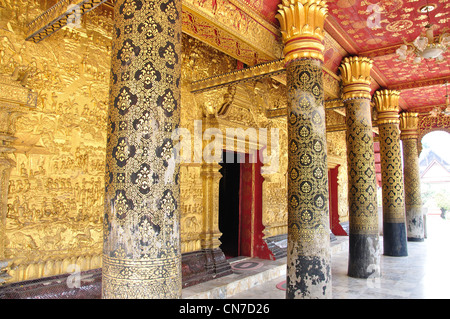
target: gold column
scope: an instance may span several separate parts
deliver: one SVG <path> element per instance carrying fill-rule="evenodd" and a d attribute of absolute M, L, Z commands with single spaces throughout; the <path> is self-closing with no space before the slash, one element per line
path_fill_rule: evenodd
<path fill-rule="evenodd" d="M 346 121 L 347 127 L 346 131 L 347 147 L 348 179 L 349 232 L 349 249 L 348 276 L 363 278 L 373 277 L 374 271 L 378 271 L 380 261 L 378 228 L 377 192 L 374 155 L 370 100 L 370 84 L 371 80 L 370 73 L 373 61 L 365 57 L 346 57 L 342 62 L 340 69 L 343 85 L 343 101 L 346 108 Z"/>
<path fill-rule="evenodd" d="M 322 71 L 323 57 L 324 20 L 327 13 L 326 1 L 321 0 L 282 0 L 276 17 L 280 23 L 284 46 L 284 53 L 287 72 L 288 101 L 288 229 L 287 271 L 286 298 L 331 298 L 330 236 L 328 206 L 328 182 L 323 77 Z"/>
<path fill-rule="evenodd" d="M 104 235 L 102 294 L 103 298 L 181 298 L 181 258 L 180 239 L 179 165 L 175 159 L 172 132 L 179 126 L 181 43 L 181 1 L 163 0 L 152 1 L 120 0 L 114 3 L 114 28 L 112 46 L 111 82 L 107 137 L 106 157 Z"/>
<path fill-rule="evenodd" d="M 203 161 L 201 168 L 201 174 L 203 186 L 203 230 L 200 236 L 202 249 L 207 249 L 211 250 L 219 248 L 221 244 L 219 239 L 222 234 L 219 229 L 219 186 L 222 175 L 219 171 L 221 169 L 221 165 L 216 162 L 212 162 L 208 163 Z M 204 125 L 202 125 L 203 132 L 210 128 L 219 128 L 218 120 L 214 117 L 210 116 L 204 118 L 203 121 Z M 204 147 L 208 141 L 203 141 Z"/>
<path fill-rule="evenodd" d="M 400 152 L 399 107 L 399 92 L 394 90 L 383 90 L 375 92 L 374 98 L 378 114 L 378 121 L 381 161 L 383 209 L 383 240 L 384 254 L 390 256 L 407 256 L 407 249 L 405 219 L 405 214 L 402 165 Z"/>
<path fill-rule="evenodd" d="M 404 163 L 403 167 L 405 195 L 406 224 L 407 230 L 407 241 L 424 241 L 424 222 L 422 210 L 421 189 L 420 181 L 418 143 L 418 113 L 406 112 L 400 114 L 400 126 L 401 132 L 400 137 L 402 141 L 403 155 L 403 159 Z"/>

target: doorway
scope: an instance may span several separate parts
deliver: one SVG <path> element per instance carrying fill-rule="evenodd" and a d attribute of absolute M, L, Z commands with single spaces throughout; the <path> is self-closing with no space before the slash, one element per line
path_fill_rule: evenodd
<path fill-rule="evenodd" d="M 231 258 L 239 256 L 248 256 L 269 259 L 274 257 L 263 238 L 262 209 L 262 186 L 263 178 L 261 174 L 261 162 L 251 163 L 249 154 L 242 154 L 233 152 L 223 151 L 222 157 L 221 169 L 219 171 L 222 175 L 219 185 L 219 230 L 223 233 L 219 239 L 221 243 L 220 247 L 227 258 Z"/>
<path fill-rule="evenodd" d="M 221 243 L 220 247 L 227 258 L 235 257 L 239 255 L 239 228 L 240 180 L 240 164 L 237 160 L 237 153 L 232 154 L 234 158 L 232 162 L 226 160 L 228 152 L 224 151 L 221 165 L 222 167 L 219 171 L 222 175 L 219 185 L 219 229 L 222 233 L 222 235 L 219 239 Z"/>

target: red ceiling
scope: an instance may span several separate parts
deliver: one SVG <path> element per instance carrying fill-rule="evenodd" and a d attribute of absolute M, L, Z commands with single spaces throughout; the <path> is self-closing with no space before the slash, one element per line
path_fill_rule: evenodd
<path fill-rule="evenodd" d="M 416 111 L 422 112 L 429 111 L 431 106 L 444 105 L 445 103 L 445 97 L 446 87 L 442 84 L 434 85 L 423 87 L 419 89 L 406 89 L 401 91 L 401 99 L 400 104 L 402 108 L 407 110 L 412 109 Z"/>
<path fill-rule="evenodd" d="M 450 76 L 450 64 L 447 62 L 450 61 L 450 51 L 445 53 L 446 61 L 437 64 L 434 60 L 425 60 L 420 64 L 411 64 L 412 61 L 406 62 L 398 61 L 396 54 L 392 54 L 384 56 L 374 57 L 374 63 L 382 73 L 390 86 L 401 85 L 402 83 L 411 82 L 424 81 L 424 80 Z"/>
<path fill-rule="evenodd" d="M 449 9 L 447 0 L 334 0 L 328 0 L 328 12 L 354 43 L 359 52 L 375 50 L 396 44 L 402 44 L 403 40 L 412 41 L 421 34 L 423 28 L 428 22 L 428 18 L 426 13 L 419 12 L 419 8 L 427 4 L 433 3 L 437 5 L 436 9 L 430 12 L 430 22 L 434 25 L 436 32 L 441 32 L 444 26 L 448 26 Z M 379 10 L 379 24 L 373 23 L 374 27 L 370 27 L 370 17 L 376 17 L 376 12 Z M 377 11 L 375 5 L 379 5 Z"/>
<path fill-rule="evenodd" d="M 428 111 L 434 106 L 445 104 L 445 89 L 442 85 L 446 80 L 450 82 L 450 51 L 446 52 L 444 62 L 437 63 L 433 60 L 424 60 L 418 65 L 412 63 L 412 57 L 406 63 L 398 60 L 395 51 L 404 41 L 411 42 L 418 36 L 424 32 L 424 26 L 429 22 L 434 25 L 434 34 L 438 35 L 450 27 L 450 4 L 448 0 L 328 0 L 329 16 L 327 21 L 332 34 L 344 45 L 350 54 L 357 54 L 371 57 L 374 61 L 374 78 L 382 88 L 397 89 L 401 91 L 400 105 L 403 110 Z M 436 8 L 429 13 L 429 21 L 427 15 L 418 11 L 425 4 L 435 4 Z M 376 16 L 376 3 L 379 7 L 379 23 L 372 23 L 376 26 L 370 26 L 370 16 Z"/>
<path fill-rule="evenodd" d="M 436 8 L 429 13 L 430 21 L 434 26 L 434 35 L 442 34 L 447 29 L 450 33 L 450 0 L 328 0 L 328 15 L 325 27 L 327 32 L 342 46 L 343 50 L 333 47 L 325 53 L 325 65 L 336 73 L 343 55 L 362 55 L 370 57 L 374 60 L 373 77 L 378 82 L 373 85 L 373 89 L 381 88 L 396 89 L 401 90 L 401 107 L 405 110 L 427 110 L 426 106 L 432 106 L 445 103 L 445 90 L 442 85 L 446 80 L 450 83 L 450 50 L 445 54 L 446 60 L 438 64 L 433 61 L 423 61 L 418 66 L 408 62 L 398 61 L 395 51 L 404 41 L 411 42 L 424 31 L 424 27 L 428 22 L 428 14 L 419 12 L 419 8 L 427 4 L 435 4 Z M 279 0 L 242 0 L 273 25 L 279 25 L 275 17 Z M 376 4 L 379 8 L 379 23 L 373 23 L 372 28 L 367 21 L 370 16 L 376 17 Z"/>

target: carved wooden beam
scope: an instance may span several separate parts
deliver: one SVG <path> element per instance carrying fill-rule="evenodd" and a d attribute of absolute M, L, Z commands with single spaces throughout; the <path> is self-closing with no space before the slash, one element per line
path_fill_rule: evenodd
<path fill-rule="evenodd" d="M 276 60 L 282 59 L 282 48 L 280 31 L 276 26 L 265 20 L 255 11 L 250 8 L 246 3 L 240 0 L 226 0 L 222 1 L 208 0 L 203 1 L 191 0 L 185 0 L 182 4 L 182 31 L 187 34 L 250 66 Z M 113 8 L 113 0 L 60 0 L 58 3 L 39 16 L 28 25 L 29 29 L 26 40 L 39 42 L 63 27 L 74 18 L 83 15 L 102 4 L 109 8 Z M 325 39 L 330 39 L 331 35 L 325 32 Z"/>
<path fill-rule="evenodd" d="M 278 29 L 247 8 L 240 0 L 227 0 L 220 2 L 185 0 L 182 5 L 182 28 L 183 32 L 208 44 L 248 65 L 253 65 L 281 58 L 281 46 Z M 28 35 L 26 39 L 37 43 L 88 12 L 104 3 L 109 7 L 113 6 L 110 0 L 61 0 L 32 21 L 28 26 Z"/>
<path fill-rule="evenodd" d="M 191 83 L 191 93 L 198 93 L 231 85 L 243 82 L 270 77 L 275 79 L 285 85 L 287 85 L 283 79 L 283 75 L 285 74 L 286 70 L 284 66 L 284 60 L 276 60 L 274 61 L 260 64 L 247 68 L 219 75 L 199 80 Z M 324 89 L 325 93 L 329 98 L 334 99 L 340 98 L 340 78 L 327 68 L 324 68 Z"/>
<path fill-rule="evenodd" d="M 37 43 L 49 36 L 63 27 L 67 25 L 76 24 L 83 15 L 107 1 L 108 0 L 61 0 L 49 9 L 28 24 L 28 35 L 26 40 Z"/>
<path fill-rule="evenodd" d="M 191 92 L 195 93 L 199 93 L 205 91 L 219 88 L 235 84 L 239 82 L 244 82 L 263 78 L 277 75 L 281 74 L 285 72 L 284 64 L 284 60 L 277 60 L 275 61 L 261 64 L 251 67 L 227 73 L 220 75 L 199 80 L 191 83 Z"/>
<path fill-rule="evenodd" d="M 185 0 L 182 4 L 182 31 L 187 34 L 251 66 L 262 63 L 275 60 L 280 59 L 282 55 L 282 46 L 280 40 L 280 33 L 278 29 L 263 19 L 243 2 L 238 0 L 226 0 L 222 1 L 208 0 L 203 1 L 191 0 Z"/>

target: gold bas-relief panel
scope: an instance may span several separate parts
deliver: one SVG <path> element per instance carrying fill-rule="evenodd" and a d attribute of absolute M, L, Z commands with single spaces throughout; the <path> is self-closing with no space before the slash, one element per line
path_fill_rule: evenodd
<path fill-rule="evenodd" d="M 38 44 L 24 41 L 26 32 L 26 21 L 42 12 L 39 2 L 28 2 L 28 13 L 23 7 L 8 2 L 8 6 L 1 8 L 2 19 L 0 34 L 2 38 L 0 73 L 12 74 L 16 68 L 27 77 L 26 86 L 38 94 L 36 110 L 23 115 L 16 123 L 16 137 L 14 158 L 16 165 L 11 172 L 6 223 L 6 259 L 13 259 L 9 273 L 13 276 L 12 282 L 66 273 L 75 270 L 75 264 L 86 270 L 101 267 L 102 232 L 106 130 L 106 114 L 108 94 L 110 59 L 110 34 L 112 30 L 112 17 L 108 11 L 85 15 L 80 29 L 65 28 Z M 183 36 L 183 49 L 181 126 L 193 131 L 194 120 L 201 120 L 203 112 L 194 95 L 189 92 L 188 83 L 199 79 L 232 71 L 236 68 L 236 60 L 188 36 Z M 182 252 L 200 250 L 200 234 L 203 228 L 203 215 L 201 167 L 198 163 L 181 164 L 181 226 Z M 284 224 L 282 211 L 279 218 L 270 215 L 267 219 L 268 223 Z"/>
<path fill-rule="evenodd" d="M 10 273 L 13 281 L 18 281 L 101 267 L 102 229 L 104 186 L 106 123 L 110 60 L 110 39 L 108 35 L 112 30 L 112 17 L 101 10 L 95 15 L 86 16 L 78 29 L 65 28 L 39 44 L 25 41 L 26 23 L 42 11 L 39 1 L 15 2 L 6 0 L 6 5 L 0 9 L 0 74 L 19 74 L 26 86 L 38 95 L 36 108 L 24 114 L 16 121 L 15 134 L 16 140 L 13 145 L 16 149 L 12 158 L 16 164 L 11 171 L 6 221 L 5 258 L 12 259 Z"/>

